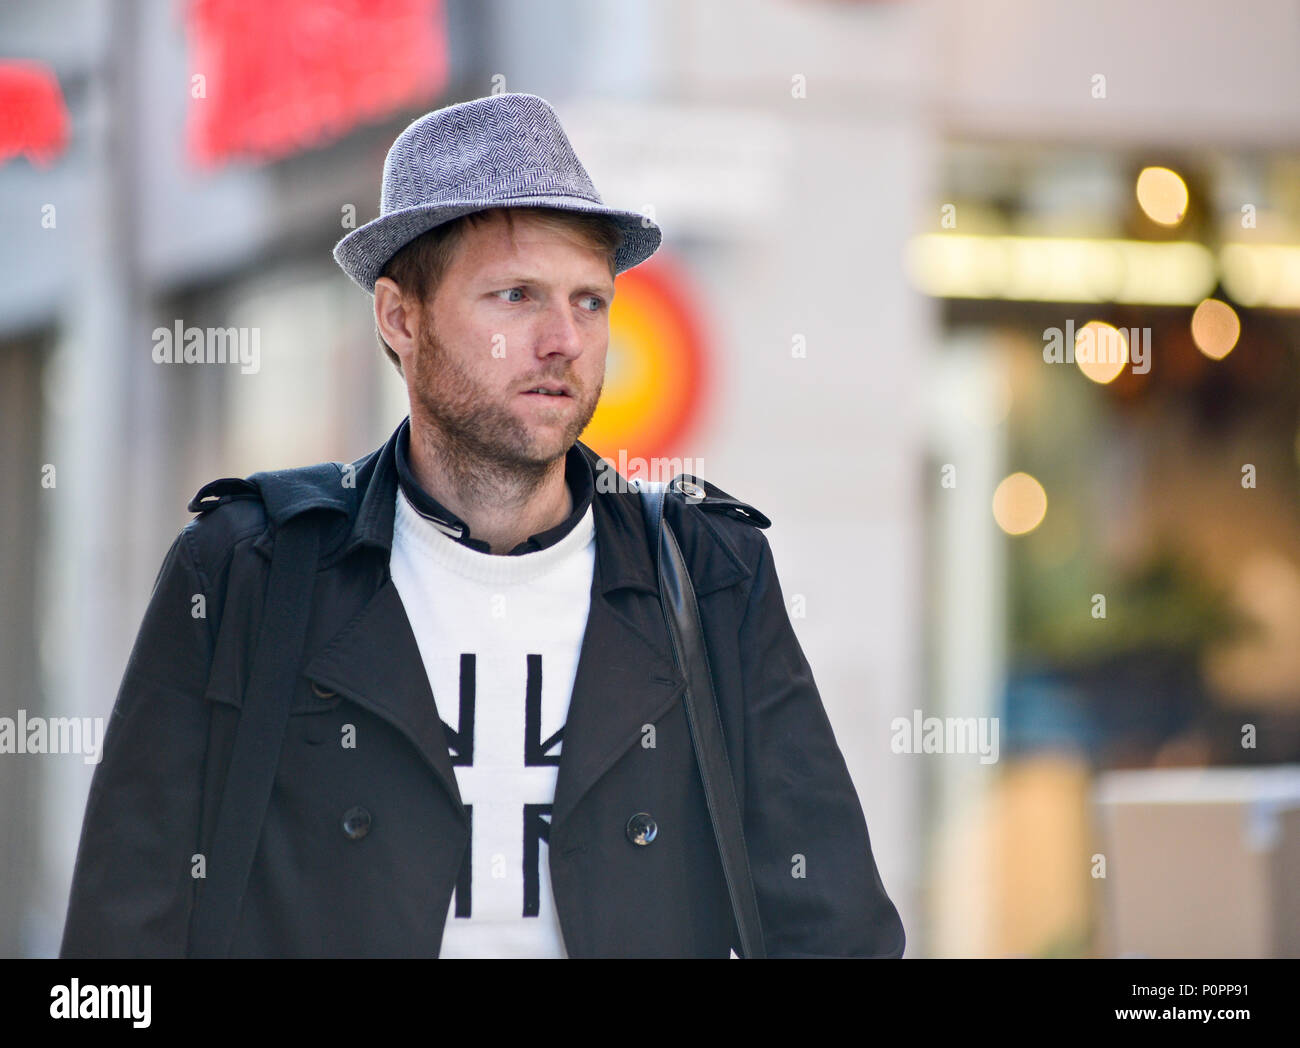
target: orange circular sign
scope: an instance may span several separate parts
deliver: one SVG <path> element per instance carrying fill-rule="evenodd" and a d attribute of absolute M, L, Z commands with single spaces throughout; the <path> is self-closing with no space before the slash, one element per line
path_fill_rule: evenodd
<path fill-rule="evenodd" d="M 708 393 L 709 382 L 698 314 L 686 292 L 683 275 L 667 258 L 657 257 L 618 276 L 610 316 L 610 337 L 604 387 L 597 410 L 580 439 L 597 453 L 619 464 L 621 451 L 626 460 L 666 457 L 679 450 L 679 442 L 692 427 Z M 627 476 L 636 476 L 638 471 L 629 467 Z"/>

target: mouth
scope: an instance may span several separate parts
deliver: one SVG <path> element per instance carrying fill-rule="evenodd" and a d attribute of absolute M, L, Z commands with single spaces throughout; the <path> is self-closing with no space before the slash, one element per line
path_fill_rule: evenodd
<path fill-rule="evenodd" d="M 520 395 L 536 398 L 560 399 L 573 397 L 569 387 L 556 383 L 544 383 L 525 391 Z"/>

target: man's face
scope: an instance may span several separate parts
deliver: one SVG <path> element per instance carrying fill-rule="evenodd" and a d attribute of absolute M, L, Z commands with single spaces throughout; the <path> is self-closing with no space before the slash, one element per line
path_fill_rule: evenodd
<path fill-rule="evenodd" d="M 565 454 L 589 423 L 602 391 L 608 339 L 608 315 L 615 287 L 605 257 L 516 213 L 513 239 L 499 213 L 490 224 L 467 227 L 433 300 L 422 315 L 417 356 L 408 369 L 408 387 L 413 404 L 439 429 L 449 451 L 512 470 L 534 470 Z M 530 393 L 535 387 L 563 385 L 564 396 Z"/>

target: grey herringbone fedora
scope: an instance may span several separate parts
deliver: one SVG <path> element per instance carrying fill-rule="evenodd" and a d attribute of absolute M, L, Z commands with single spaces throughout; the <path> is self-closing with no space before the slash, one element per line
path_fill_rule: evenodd
<path fill-rule="evenodd" d="M 372 294 L 381 269 L 402 246 L 434 227 L 465 214 L 487 208 L 543 206 L 610 216 L 622 230 L 623 240 L 614 257 L 617 273 L 643 262 L 659 248 L 662 234 L 658 226 L 638 213 L 606 207 L 576 155 L 551 105 L 532 94 L 504 93 L 462 102 L 429 113 L 412 122 L 395 141 L 384 164 L 380 217 L 343 236 L 332 252 L 337 263 L 355 282 Z"/>

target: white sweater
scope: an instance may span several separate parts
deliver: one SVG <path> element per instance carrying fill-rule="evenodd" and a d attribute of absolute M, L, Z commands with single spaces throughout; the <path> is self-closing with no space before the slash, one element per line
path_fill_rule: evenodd
<path fill-rule="evenodd" d="M 591 506 L 573 529 L 550 547 L 522 555 L 495 555 L 478 552 L 451 538 L 417 512 L 398 488 L 390 570 L 415 635 L 449 745 L 458 787 L 472 819 L 467 872 L 464 868 L 448 910 L 440 957 L 566 957 L 551 890 L 547 841 L 561 741 L 588 615 L 595 554 L 595 527 Z"/>

